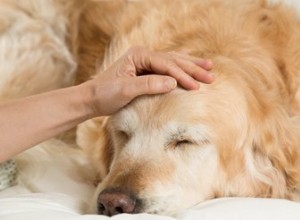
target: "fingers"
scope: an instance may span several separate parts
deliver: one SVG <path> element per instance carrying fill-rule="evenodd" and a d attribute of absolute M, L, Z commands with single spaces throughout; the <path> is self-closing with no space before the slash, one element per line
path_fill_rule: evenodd
<path fill-rule="evenodd" d="M 190 75 L 192 78 L 205 83 L 210 83 L 214 80 L 213 79 L 212 75 L 198 65 L 197 66 L 196 62 L 190 62 L 185 59 L 182 59 L 174 58 L 175 63 L 176 61 L 177 66 L 181 68 L 184 72 L 189 73 L 189 77 Z M 205 63 L 207 63 L 204 61 L 200 61 Z"/>
<path fill-rule="evenodd" d="M 189 51 L 185 50 L 183 50 L 179 52 L 170 52 L 172 53 L 176 56 L 182 58 L 182 59 L 186 59 L 191 61 L 208 71 L 212 69 L 213 65 L 213 62 L 211 60 L 207 59 L 203 59 L 196 57 L 191 56 L 189 55 Z"/>
<path fill-rule="evenodd" d="M 168 76 L 150 75 L 145 75 L 141 76 L 132 78 L 123 78 L 123 83 L 122 81 L 123 86 L 122 93 L 123 97 L 128 100 L 128 102 L 140 95 L 148 95 L 166 93 L 176 88 L 177 84 L 176 80 L 173 78 Z"/>
<path fill-rule="evenodd" d="M 199 89 L 199 81 L 205 83 L 210 83 L 213 81 L 213 77 L 207 70 L 212 69 L 212 61 L 208 60 L 201 59 L 187 55 L 183 53 L 179 53 L 173 52 L 167 53 L 153 52 L 146 49 L 142 47 L 132 47 L 130 53 L 131 53 L 131 57 L 136 68 L 137 75 L 145 73 L 145 71 L 165 75 L 171 76 L 176 79 L 181 86 L 186 89 Z"/>

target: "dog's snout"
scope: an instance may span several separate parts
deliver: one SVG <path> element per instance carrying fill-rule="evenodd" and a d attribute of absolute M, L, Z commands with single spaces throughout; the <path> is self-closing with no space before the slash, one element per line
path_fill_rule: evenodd
<path fill-rule="evenodd" d="M 109 190 L 105 190 L 99 194 L 98 201 L 98 214 L 107 215 L 107 216 L 111 216 L 123 213 L 133 213 L 135 208 L 136 202 L 136 198 L 130 193 L 123 190 L 122 191 L 117 189 L 111 189 Z"/>

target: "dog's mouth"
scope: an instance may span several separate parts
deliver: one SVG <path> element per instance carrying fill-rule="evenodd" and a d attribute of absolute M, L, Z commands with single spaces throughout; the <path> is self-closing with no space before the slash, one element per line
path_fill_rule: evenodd
<path fill-rule="evenodd" d="M 141 213 L 143 209 L 143 206 L 142 199 L 140 199 L 133 193 L 129 190 L 128 189 L 116 188 L 110 188 L 104 190 L 99 194 L 97 202 L 97 211 L 99 215 L 113 216 L 119 214 L 127 213 L 128 214 L 132 214 Z"/>

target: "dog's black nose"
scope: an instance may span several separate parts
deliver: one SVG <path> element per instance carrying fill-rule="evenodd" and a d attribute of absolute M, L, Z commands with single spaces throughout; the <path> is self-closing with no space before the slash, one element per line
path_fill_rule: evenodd
<path fill-rule="evenodd" d="M 98 214 L 100 214 L 110 216 L 123 213 L 133 213 L 135 208 L 136 202 L 136 200 L 133 195 L 125 190 L 113 189 L 109 189 L 101 192 L 98 197 Z"/>

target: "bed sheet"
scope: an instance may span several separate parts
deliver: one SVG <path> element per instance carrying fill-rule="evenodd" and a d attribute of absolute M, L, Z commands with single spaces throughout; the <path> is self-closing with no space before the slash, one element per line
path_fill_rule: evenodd
<path fill-rule="evenodd" d="M 136 215 L 123 214 L 114 216 L 110 219 L 121 220 L 146 220 L 150 219 L 163 220 L 173 220 L 177 219 L 182 220 L 198 219 L 205 220 L 268 220 L 300 220 L 300 204 L 286 200 L 270 199 L 236 198 L 223 198 L 205 202 L 198 206 L 181 213 L 175 217 L 170 217 L 157 215 L 143 214 L 134 214 Z M 8 197 L 0 199 L 0 220 L 15 220 L 22 219 L 39 220 L 41 219 L 46 220 L 50 219 L 61 220 L 104 220 L 109 218 L 105 216 L 89 215 L 85 215 L 81 213 L 81 201 L 77 200 L 70 196 L 64 194 L 48 193 L 40 193 L 36 194 L 25 194 L 17 196 Z"/>

